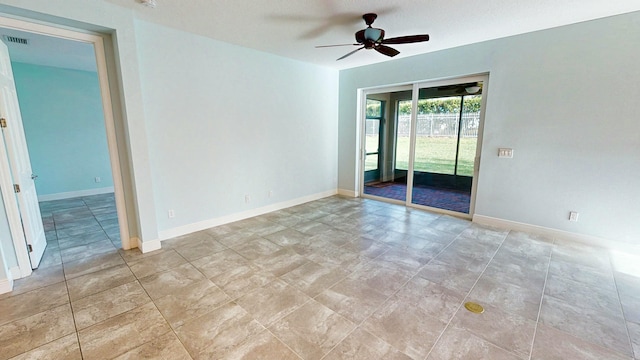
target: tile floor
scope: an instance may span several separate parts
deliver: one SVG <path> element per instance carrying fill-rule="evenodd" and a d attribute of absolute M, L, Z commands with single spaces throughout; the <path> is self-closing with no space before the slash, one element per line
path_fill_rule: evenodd
<path fill-rule="evenodd" d="M 50 242 L 41 267 L 31 277 L 16 281 L 14 293 L 0 295 L 0 359 L 137 359 L 142 358 L 187 359 L 629 359 L 640 359 L 640 276 L 606 251 L 522 233 L 482 227 L 463 220 L 369 200 L 332 197 L 162 242 L 163 249 L 147 254 L 119 249 L 112 197 L 106 195 L 41 204 Z M 470 300 L 484 305 L 484 314 L 472 314 L 461 305 Z"/>

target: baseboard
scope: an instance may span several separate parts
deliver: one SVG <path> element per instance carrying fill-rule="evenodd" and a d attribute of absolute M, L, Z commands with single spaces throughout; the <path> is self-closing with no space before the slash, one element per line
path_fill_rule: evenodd
<path fill-rule="evenodd" d="M 640 247 L 636 245 L 588 235 L 576 233 L 535 225 L 507 220 L 477 214 L 473 216 L 473 222 L 478 224 L 513 230 L 527 232 L 552 238 L 584 244 L 608 249 L 612 249 L 635 253 L 640 253 Z"/>
<path fill-rule="evenodd" d="M 338 195 L 349 197 L 357 197 L 359 196 L 358 192 L 350 190 L 342 189 L 338 189 L 337 192 Z"/>
<path fill-rule="evenodd" d="M 165 240 L 184 235 L 214 227 L 241 220 L 265 214 L 271 212 L 313 201 L 338 194 L 336 189 L 324 192 L 310 195 L 299 198 L 241 212 L 203 221 L 182 226 L 158 232 L 160 240 Z"/>
<path fill-rule="evenodd" d="M 33 271 L 30 267 L 26 269 L 25 268 L 25 272 L 21 271 L 20 267 L 19 266 L 15 266 L 8 269 L 8 270 L 13 280 L 16 280 L 27 277 L 31 275 Z"/>
<path fill-rule="evenodd" d="M 0 294 L 2 294 L 10 292 L 13 290 L 13 279 L 3 279 L 1 280 L 0 281 Z"/>
<path fill-rule="evenodd" d="M 132 242 L 133 241 L 137 242 L 138 247 L 142 253 L 146 253 L 157 250 L 161 249 L 161 244 L 159 239 L 152 240 L 148 241 L 142 241 L 138 238 L 132 238 Z"/>
<path fill-rule="evenodd" d="M 101 194 L 112 193 L 114 192 L 114 187 L 106 187 L 102 188 L 92 189 L 76 191 L 59 193 L 43 195 L 38 195 L 38 201 L 48 201 L 65 199 L 78 197 L 85 196 L 97 195 Z"/>

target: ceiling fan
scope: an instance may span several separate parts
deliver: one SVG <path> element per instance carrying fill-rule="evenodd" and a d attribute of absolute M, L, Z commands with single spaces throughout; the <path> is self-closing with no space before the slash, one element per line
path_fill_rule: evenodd
<path fill-rule="evenodd" d="M 418 35 L 403 36 L 385 39 L 384 37 L 385 33 L 384 29 L 374 28 L 371 26 L 377 17 L 377 14 L 373 13 L 366 13 L 362 17 L 368 27 L 355 33 L 356 44 L 327 45 L 315 47 L 319 48 L 341 46 L 361 46 L 336 60 L 341 60 L 363 49 L 372 49 L 384 55 L 391 57 L 398 55 L 400 52 L 393 48 L 385 45 L 390 44 L 404 44 L 428 41 L 430 36 L 426 34 Z"/>

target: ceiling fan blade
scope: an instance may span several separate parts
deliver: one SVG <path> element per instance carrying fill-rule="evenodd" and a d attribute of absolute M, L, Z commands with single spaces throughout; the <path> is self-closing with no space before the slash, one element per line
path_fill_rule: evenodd
<path fill-rule="evenodd" d="M 423 35 L 414 35 L 397 37 L 385 39 L 382 42 L 382 44 L 401 44 L 412 43 L 428 41 L 429 39 L 429 35 L 425 34 Z"/>
<path fill-rule="evenodd" d="M 337 61 L 341 60 L 351 55 L 360 50 L 364 49 L 364 45 L 363 47 L 361 47 L 355 50 L 350 52 L 343 56 L 335 60 Z"/>
<path fill-rule="evenodd" d="M 390 57 L 393 57 L 399 54 L 400 52 L 395 49 L 392 48 L 384 45 L 379 45 L 374 47 L 375 50 L 380 53 Z"/>
<path fill-rule="evenodd" d="M 315 48 L 324 48 L 331 47 L 348 46 L 357 46 L 361 44 L 337 44 L 335 45 L 327 45 L 315 46 Z"/>

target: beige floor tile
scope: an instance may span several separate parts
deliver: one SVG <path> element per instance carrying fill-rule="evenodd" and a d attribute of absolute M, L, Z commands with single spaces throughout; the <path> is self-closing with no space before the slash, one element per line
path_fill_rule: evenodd
<path fill-rule="evenodd" d="M 453 316 L 462 303 L 464 296 L 461 294 L 419 277 L 414 277 L 391 298 L 390 301 L 402 301 L 418 307 L 427 314 L 443 321 L 448 322 Z"/>
<path fill-rule="evenodd" d="M 74 261 L 64 263 L 64 268 L 65 276 L 67 280 L 94 272 L 120 265 L 125 264 L 125 263 L 121 256 L 117 253 L 104 253 L 91 257 L 87 257 Z"/>
<path fill-rule="evenodd" d="M 274 359 L 283 360 L 299 360 L 301 358 L 288 348 L 268 331 L 265 330 L 258 334 L 248 337 L 244 342 L 237 346 L 232 348 L 219 358 L 222 360 L 235 360 L 239 359 L 264 360 L 270 360 Z"/>
<path fill-rule="evenodd" d="M 412 272 L 401 267 L 394 267 L 382 266 L 375 261 L 373 261 L 364 265 L 347 277 L 350 279 L 361 282 L 387 296 L 390 296 L 403 286 L 412 276 Z"/>
<path fill-rule="evenodd" d="M 238 246 L 234 246 L 233 249 L 239 254 L 245 258 L 250 260 L 254 260 L 261 257 L 273 254 L 282 248 L 282 247 L 266 239 L 262 238 L 257 238 L 249 241 Z"/>
<path fill-rule="evenodd" d="M 332 287 L 324 291 L 315 297 L 316 300 L 326 306 L 348 319 L 357 324 L 363 321 L 382 305 L 387 298 L 387 296 L 358 281 L 350 279 L 345 279 Z"/>
<path fill-rule="evenodd" d="M 76 333 L 72 333 L 59 339 L 46 344 L 10 359 L 13 360 L 35 360 L 33 359 L 42 360 L 81 360 L 82 358 Z"/>
<path fill-rule="evenodd" d="M 451 324 L 459 328 L 464 329 L 477 336 L 521 357 L 528 357 L 532 345 L 536 322 L 531 320 L 523 316 L 502 311 L 497 308 L 487 305 L 481 304 L 484 308 L 484 312 L 480 314 L 476 314 L 468 311 L 463 307 L 457 312 Z"/>
<path fill-rule="evenodd" d="M 252 265 L 250 261 L 241 256 L 233 250 L 226 250 L 190 262 L 207 277 L 210 278 L 216 277 L 237 267 L 244 266 L 248 266 Z"/>
<path fill-rule="evenodd" d="M 522 360 L 526 358 L 519 357 L 481 338 L 466 330 L 458 328 L 450 325 L 436 344 L 427 358 L 427 360 L 446 360 L 457 359 L 480 360 Z"/>
<path fill-rule="evenodd" d="M 280 319 L 305 303 L 311 299 L 311 298 L 295 288 L 280 280 L 276 280 L 264 286 L 256 289 L 237 299 L 236 303 L 242 307 L 264 326 L 266 326 Z"/>
<path fill-rule="evenodd" d="M 219 358 L 225 354 L 229 349 L 237 347 L 250 337 L 263 331 L 265 328 L 252 318 L 252 316 L 239 306 L 230 302 L 198 318 L 193 319 L 176 330 L 176 333 L 191 355 L 195 359 L 212 359 Z"/>
<path fill-rule="evenodd" d="M 543 299 L 539 323 L 543 324 L 571 334 L 577 337 L 620 353 L 627 355 L 631 355 L 632 351 L 630 345 L 626 325 L 622 315 L 616 316 L 593 309 L 589 308 L 580 308 L 579 304 L 573 303 L 570 304 L 550 296 L 545 296 Z"/>
<path fill-rule="evenodd" d="M 328 267 L 310 261 L 306 263 L 282 276 L 281 279 L 294 286 L 302 291 L 309 296 L 314 297 L 323 291 L 329 288 L 346 277 L 350 272 L 338 266 Z"/>
<path fill-rule="evenodd" d="M 568 359 L 599 360 L 603 359 L 614 360 L 629 359 L 629 357 L 621 354 L 615 354 L 605 348 L 578 338 L 543 324 L 539 324 L 537 328 L 531 359 L 540 360 L 563 360 Z"/>
<path fill-rule="evenodd" d="M 21 294 L 0 300 L 0 325 L 4 324 L 34 315 L 64 304 L 69 303 L 69 297 L 67 293 L 67 288 L 65 283 L 57 283 Z"/>
<path fill-rule="evenodd" d="M 297 244 L 309 238 L 309 235 L 290 228 L 287 229 L 267 235 L 264 237 L 277 245 L 285 247 Z"/>
<path fill-rule="evenodd" d="M 177 242 L 173 248 L 182 256 L 189 261 L 195 260 L 202 257 L 225 250 L 227 247 L 214 239 L 214 237 L 205 232 L 199 232 L 195 234 L 190 234 L 179 242 Z"/>
<path fill-rule="evenodd" d="M 171 329 L 153 303 L 152 302 L 111 318 L 105 321 L 79 331 L 78 335 L 83 357 L 90 359 L 102 359 L 113 358 L 169 332 Z"/>
<path fill-rule="evenodd" d="M 359 236 L 357 236 L 350 242 L 341 247 L 344 249 L 353 252 L 370 259 L 373 259 L 381 255 L 390 249 L 391 249 L 391 246 L 374 240 Z"/>
<path fill-rule="evenodd" d="M 506 312 L 517 314 L 533 321 L 537 321 L 542 295 L 542 288 L 517 286 L 512 284 L 500 282 L 487 276 L 482 276 L 469 295 L 469 300 L 485 305 L 491 305 Z"/>
<path fill-rule="evenodd" d="M 379 337 L 404 353 L 415 359 L 424 359 L 427 355 L 446 326 L 447 323 L 429 315 L 422 309 L 406 301 L 400 300 L 399 301 L 389 302 L 380 310 L 376 312 L 363 324 L 363 328 L 373 334 Z"/>
<path fill-rule="evenodd" d="M 64 263 L 75 261 L 88 257 L 92 257 L 100 254 L 111 253 L 115 253 L 118 251 L 110 241 L 101 241 L 95 243 L 87 244 L 60 250 L 60 254 L 63 262 Z"/>
<path fill-rule="evenodd" d="M 417 275 L 418 276 L 460 293 L 468 293 L 480 276 L 480 272 L 474 272 L 441 262 L 437 260 L 433 260 L 426 265 Z"/>
<path fill-rule="evenodd" d="M 147 294 L 137 281 L 133 281 L 90 296 L 85 297 L 73 302 L 72 305 L 76 326 L 78 330 L 85 328 L 136 308 L 151 301 Z"/>
<path fill-rule="evenodd" d="M 4 360 L 31 350 L 73 333 L 75 330 L 70 306 L 67 304 L 0 326 L 0 359 Z"/>
<path fill-rule="evenodd" d="M 24 293 L 43 287 L 61 282 L 65 280 L 61 263 L 60 265 L 52 265 L 46 268 L 40 268 L 33 271 L 32 275 L 26 278 L 16 280 L 14 283 L 14 287 L 12 292 L 7 294 L 3 294 L 0 298 L 18 295 Z"/>
<path fill-rule="evenodd" d="M 180 292 L 183 288 L 200 281 L 206 279 L 206 278 L 199 270 L 189 263 L 185 263 L 172 269 L 154 274 L 140 279 L 140 283 L 145 289 L 149 295 L 154 300 L 170 294 Z"/>
<path fill-rule="evenodd" d="M 149 252 L 143 253 L 137 248 L 132 249 L 128 250 L 119 249 L 118 252 L 127 264 L 131 264 L 139 261 L 146 258 L 155 256 L 167 251 L 173 247 L 167 247 L 166 250 L 163 246 L 163 248 Z"/>
<path fill-rule="evenodd" d="M 156 305 L 166 319 L 174 329 L 182 325 L 192 319 L 205 314 L 230 301 L 230 298 L 220 289 L 207 279 L 203 279 L 184 287 L 179 291 L 155 300 Z"/>
<path fill-rule="evenodd" d="M 147 276 L 171 269 L 183 264 L 187 261 L 174 250 L 168 250 L 153 256 L 147 257 L 139 261 L 128 264 L 131 270 L 138 279 L 143 278 Z"/>
<path fill-rule="evenodd" d="M 306 258 L 298 254 L 291 248 L 284 248 L 271 254 L 254 260 L 253 262 L 265 270 L 270 272 L 275 276 L 280 276 L 285 274 L 308 262 Z"/>
<path fill-rule="evenodd" d="M 240 297 L 255 289 L 265 285 L 277 279 L 270 271 L 263 270 L 256 265 L 249 263 L 246 265 L 239 265 L 225 269 L 226 271 L 216 276 L 209 278 L 228 295 L 233 299 Z"/>
<path fill-rule="evenodd" d="M 415 274 L 419 269 L 425 265 L 431 260 L 431 256 L 424 253 L 407 251 L 393 248 L 373 260 L 373 263 L 389 267 L 395 269 L 402 269 L 411 272 L 411 275 Z"/>
<path fill-rule="evenodd" d="M 627 322 L 628 332 L 629 330 L 630 337 L 635 358 L 640 360 L 640 324 L 636 323 Z"/>
<path fill-rule="evenodd" d="M 366 331 L 360 328 L 354 331 L 331 351 L 323 360 L 367 360 L 374 359 L 397 360 L 410 360 L 410 357 L 396 349 L 386 342 Z"/>
<path fill-rule="evenodd" d="M 115 358 L 117 360 L 157 359 L 176 360 L 190 360 L 191 358 L 182 344 L 173 332 L 168 332 L 166 334 L 156 338 Z"/>
<path fill-rule="evenodd" d="M 269 330 L 304 359 L 320 359 L 351 332 L 356 327 L 352 322 L 339 315 L 332 310 L 317 302 L 312 300 L 275 323 L 269 327 Z"/>
<path fill-rule="evenodd" d="M 68 280 L 67 285 L 69 289 L 69 295 L 72 301 L 110 289 L 136 280 L 132 273 L 126 265 L 118 265 L 113 267 L 102 270 Z"/>

